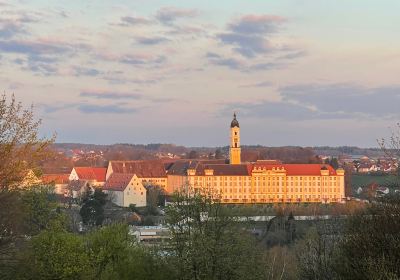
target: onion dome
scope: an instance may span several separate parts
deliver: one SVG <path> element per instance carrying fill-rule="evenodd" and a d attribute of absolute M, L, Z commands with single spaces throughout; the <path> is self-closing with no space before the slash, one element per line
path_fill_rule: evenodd
<path fill-rule="evenodd" d="M 239 123 L 236 118 L 236 113 L 234 113 L 234 117 L 231 123 L 231 128 L 237 127 L 241 127 L 239 125 Z"/>

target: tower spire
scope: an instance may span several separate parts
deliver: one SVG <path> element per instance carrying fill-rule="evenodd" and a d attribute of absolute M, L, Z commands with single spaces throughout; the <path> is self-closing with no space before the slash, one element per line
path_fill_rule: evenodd
<path fill-rule="evenodd" d="M 230 164 L 240 164 L 241 162 L 241 158 L 240 137 L 240 130 L 239 121 L 238 123 L 236 112 L 234 112 L 230 130 L 231 130 L 231 137 L 230 152 Z"/>

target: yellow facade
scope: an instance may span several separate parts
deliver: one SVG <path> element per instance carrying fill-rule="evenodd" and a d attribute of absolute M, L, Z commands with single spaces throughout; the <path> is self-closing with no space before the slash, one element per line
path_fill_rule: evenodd
<path fill-rule="evenodd" d="M 259 168 L 255 167 L 251 172 L 251 176 L 214 176 L 210 168 L 205 175 L 197 176 L 195 170 L 188 170 L 188 184 L 195 189 L 208 189 L 219 195 L 220 199 L 224 203 L 303 203 L 312 202 L 323 203 L 340 202 L 344 201 L 345 196 L 344 189 L 344 170 L 337 170 L 336 175 L 331 175 L 323 169 L 319 175 L 300 175 L 292 176 L 288 175 L 284 167 L 280 167 L 269 170 L 265 168 Z"/>
<path fill-rule="evenodd" d="M 187 169 L 186 174 L 178 175 L 168 175 L 168 191 L 175 191 L 185 185 L 195 189 L 210 191 L 217 195 L 223 203 L 322 203 L 343 202 L 345 198 L 345 182 L 343 169 L 334 170 L 331 166 L 322 164 L 284 164 L 274 161 L 259 161 L 252 163 L 241 164 L 240 131 L 239 124 L 235 115 L 231 124 L 230 159 L 230 164 L 218 164 L 199 162 Z"/>

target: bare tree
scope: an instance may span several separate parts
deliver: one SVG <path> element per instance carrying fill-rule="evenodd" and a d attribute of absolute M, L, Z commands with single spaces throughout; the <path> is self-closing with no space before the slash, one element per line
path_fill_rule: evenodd
<path fill-rule="evenodd" d="M 388 160 L 389 160 L 393 162 L 399 159 L 400 157 L 400 122 L 398 122 L 395 127 L 391 128 L 391 134 L 389 138 L 388 139 L 382 138 L 377 140 L 380 147 L 384 152 Z"/>

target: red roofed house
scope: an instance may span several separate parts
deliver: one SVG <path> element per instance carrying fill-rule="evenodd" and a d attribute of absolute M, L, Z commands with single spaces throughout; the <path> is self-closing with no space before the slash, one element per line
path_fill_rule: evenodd
<path fill-rule="evenodd" d="M 72 181 L 80 180 L 81 181 L 87 181 L 92 186 L 96 187 L 100 187 L 104 186 L 106 180 L 106 176 L 107 168 L 95 167 L 74 167 L 71 172 L 69 176 L 69 180 Z"/>
<path fill-rule="evenodd" d="M 140 160 L 135 161 L 110 161 L 107 170 L 106 179 L 108 180 L 112 174 L 125 174 L 136 175 L 142 182 L 144 186 L 151 185 L 156 185 L 161 187 L 166 190 L 167 186 L 167 174 L 164 162 L 160 160 L 146 160 L 148 161 Z"/>
<path fill-rule="evenodd" d="M 71 174 L 43 174 L 41 178 L 41 181 L 45 184 L 51 185 L 54 184 L 55 189 L 55 193 L 60 195 L 64 194 L 65 191 L 69 183 L 69 175 Z"/>
<path fill-rule="evenodd" d="M 142 180 L 135 175 L 126 174 L 120 173 L 111 174 L 104 186 L 103 191 L 108 194 L 112 202 L 121 207 L 129 207 L 129 205 L 133 204 L 138 207 L 146 206 L 146 190 L 142 183 Z"/>

